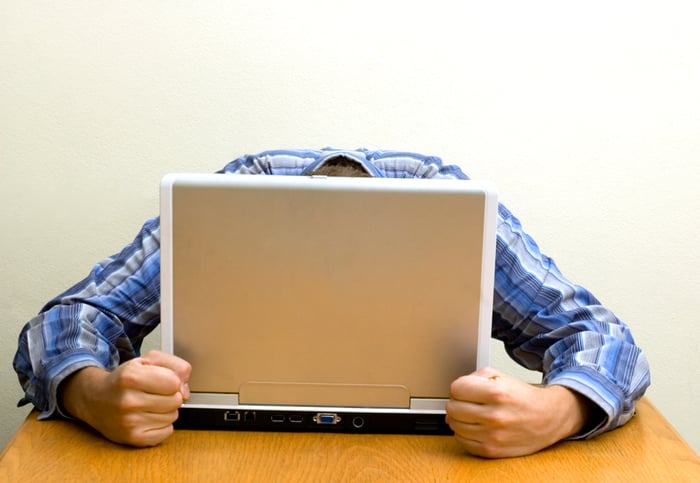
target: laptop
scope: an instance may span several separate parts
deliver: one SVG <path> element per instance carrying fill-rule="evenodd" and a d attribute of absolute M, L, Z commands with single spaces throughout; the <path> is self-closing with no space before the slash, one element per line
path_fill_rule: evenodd
<path fill-rule="evenodd" d="M 166 175 L 161 181 L 161 348 L 191 362 L 190 399 L 181 408 L 176 428 L 450 434 L 444 419 L 451 381 L 487 364 L 491 326 L 497 211 L 497 195 L 492 185 L 478 181 L 178 173 Z"/>

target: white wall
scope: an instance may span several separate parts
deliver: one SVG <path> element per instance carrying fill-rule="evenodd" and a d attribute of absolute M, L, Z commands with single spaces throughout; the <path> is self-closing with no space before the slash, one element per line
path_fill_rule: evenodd
<path fill-rule="evenodd" d="M 527 1 L 472 2 L 336 1 L 128 1 L 14 2 L 0 0 L 0 343 L 0 447 L 7 441 L 28 410 L 14 408 L 21 393 L 10 365 L 20 328 L 46 300 L 82 277 L 97 260 L 120 249 L 134 235 L 144 219 L 157 213 L 157 184 L 162 173 L 179 170 L 213 171 L 240 154 L 278 147 L 374 147 L 403 149 L 439 155 L 477 177 L 493 179 L 500 187 L 503 199 L 568 276 L 588 287 L 631 325 L 651 361 L 653 385 L 648 395 L 690 443 L 700 452 L 700 425 L 696 416 L 700 392 L 698 223 L 700 171 L 700 11 L 693 0 L 557 2 Z M 496 344 L 496 366 L 513 371 Z"/>

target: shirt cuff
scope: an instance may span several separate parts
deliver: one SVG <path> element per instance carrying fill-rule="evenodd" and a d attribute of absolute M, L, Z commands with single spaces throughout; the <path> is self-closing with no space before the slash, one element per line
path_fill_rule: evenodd
<path fill-rule="evenodd" d="M 584 366 L 557 371 L 556 375 L 550 375 L 544 380 L 544 385 L 559 385 L 567 388 L 587 398 L 599 409 L 593 412 L 593 419 L 588 421 L 581 432 L 569 438 L 573 440 L 580 439 L 588 439 L 615 428 L 627 422 L 635 412 L 633 410 L 629 414 L 623 413 L 624 397 L 620 389 L 594 368 Z"/>
<path fill-rule="evenodd" d="M 47 408 L 40 413 L 39 420 L 47 419 L 57 414 L 62 417 L 68 419 L 74 419 L 60 404 L 59 400 L 60 386 L 67 378 L 82 369 L 89 367 L 94 367 L 105 368 L 91 353 L 79 352 L 81 353 L 72 354 L 62 358 L 61 362 L 51 367 L 50 371 L 51 375 L 47 393 L 48 399 Z"/>

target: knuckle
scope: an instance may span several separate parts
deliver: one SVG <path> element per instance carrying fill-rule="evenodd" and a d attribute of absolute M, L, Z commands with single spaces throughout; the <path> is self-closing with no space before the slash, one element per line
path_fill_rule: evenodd
<path fill-rule="evenodd" d="M 131 419 L 129 413 L 136 410 L 140 408 L 141 404 L 140 399 L 136 395 L 129 391 L 125 391 L 127 392 L 122 393 L 118 400 L 118 406 L 121 412 L 125 413 L 125 420 Z"/>
<path fill-rule="evenodd" d="M 504 447 L 506 443 L 506 436 L 504 432 L 505 431 L 497 430 L 492 432 L 488 440 L 488 443 L 491 449 L 500 449 Z"/>
<path fill-rule="evenodd" d="M 498 404 L 503 404 L 507 403 L 511 395 L 507 389 L 500 385 L 494 384 L 489 390 L 489 397 L 493 403 Z"/>
<path fill-rule="evenodd" d="M 124 370 L 120 371 L 117 381 L 117 385 L 122 388 L 128 389 L 136 387 L 138 384 L 138 377 L 135 371 L 129 367 L 125 367 Z"/>
<path fill-rule="evenodd" d="M 505 428 L 509 427 L 511 423 L 511 419 L 506 411 L 500 409 L 496 409 L 485 416 L 489 426 L 493 428 Z"/>

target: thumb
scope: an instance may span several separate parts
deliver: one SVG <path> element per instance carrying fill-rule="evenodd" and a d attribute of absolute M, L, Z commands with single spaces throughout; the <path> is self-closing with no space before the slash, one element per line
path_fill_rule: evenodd
<path fill-rule="evenodd" d="M 480 368 L 473 372 L 472 375 L 480 377 L 491 380 L 495 380 L 505 375 L 497 370 L 488 366 L 484 367 Z"/>

